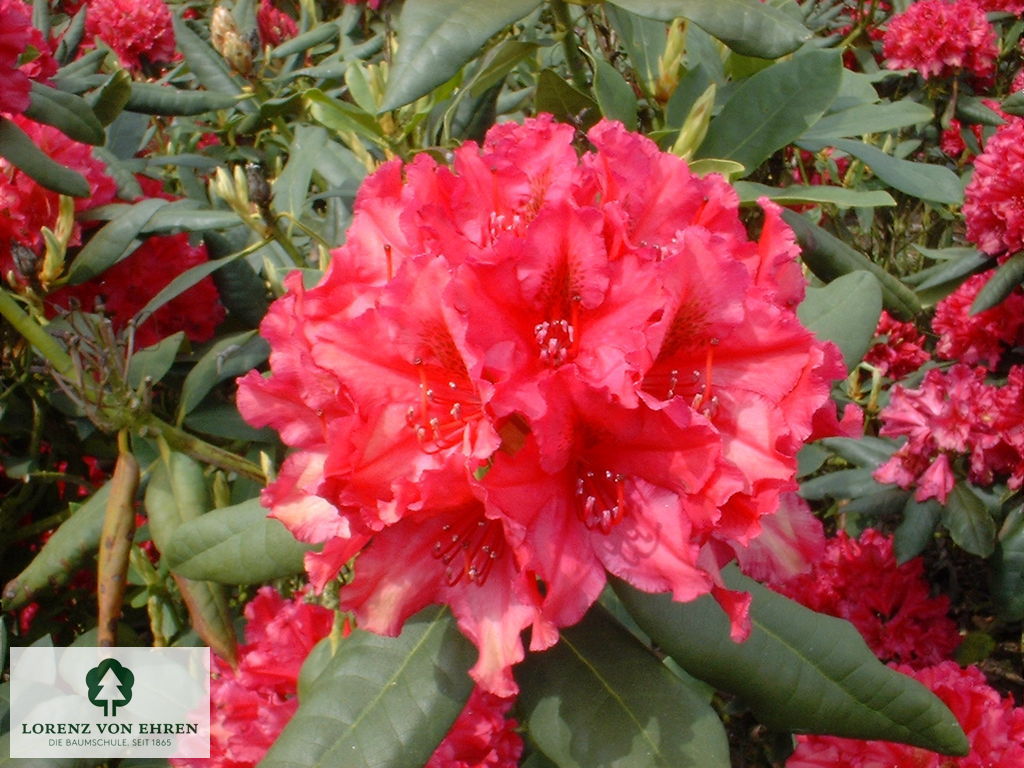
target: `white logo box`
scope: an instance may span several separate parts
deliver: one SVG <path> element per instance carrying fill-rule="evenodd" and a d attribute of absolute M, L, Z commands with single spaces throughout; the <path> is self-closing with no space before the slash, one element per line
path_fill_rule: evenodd
<path fill-rule="evenodd" d="M 209 757 L 210 735 L 210 650 L 206 648 L 143 648 L 125 647 L 95 648 L 11 647 L 10 758 Z"/>

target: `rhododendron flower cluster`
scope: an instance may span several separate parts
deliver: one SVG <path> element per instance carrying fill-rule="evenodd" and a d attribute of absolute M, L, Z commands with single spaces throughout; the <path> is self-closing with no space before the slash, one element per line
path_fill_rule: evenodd
<path fill-rule="evenodd" d="M 298 28 L 294 20 L 287 14 L 275 7 L 271 0 L 261 0 L 257 13 L 257 22 L 261 41 L 265 45 L 276 46 L 298 34 Z"/>
<path fill-rule="evenodd" d="M 794 489 L 795 453 L 813 431 L 838 429 L 829 394 L 831 380 L 844 374 L 837 349 L 816 341 L 794 314 L 805 289 L 792 234 L 767 200 L 760 240 L 750 241 L 739 220 L 737 195 L 719 176 L 695 177 L 684 162 L 616 123 L 601 122 L 587 134 L 596 150 L 577 156 L 572 128 L 546 117 L 492 127 L 482 148 L 470 142 L 455 150 L 450 169 L 423 153 L 407 165 L 389 161 L 363 184 L 346 244 L 335 251 L 324 281 L 307 291 L 295 273 L 261 327 L 272 348 L 270 379 L 253 372 L 240 380 L 239 409 L 252 424 L 273 426 L 295 450 L 263 500 L 299 539 L 326 545 L 307 557 L 307 570 L 318 589 L 355 555 L 354 579 L 340 590 L 341 603 L 369 631 L 396 635 L 407 617 L 429 603 L 446 602 L 481 654 L 471 673 L 482 687 L 503 697 L 517 690 L 509 668 L 523 657 L 521 630 L 531 627 L 530 648 L 540 651 L 557 641 L 559 627 L 576 623 L 601 593 L 608 571 L 647 591 L 669 591 L 681 602 L 712 592 L 733 616 L 735 637 L 744 635 L 747 598 L 722 587 L 718 567 L 760 532 L 760 518 L 775 511 L 781 493 Z"/>
<path fill-rule="evenodd" d="M 946 661 L 918 670 L 895 664 L 895 669 L 916 679 L 936 694 L 954 714 L 968 737 L 971 749 L 965 757 L 948 757 L 918 747 L 881 741 L 863 741 L 829 736 L 799 735 L 797 750 L 786 762 L 787 768 L 941 768 L 1015 768 L 1024 764 L 1024 708 L 1014 706 L 1012 697 L 1002 698 L 999 693 L 988 685 L 984 675 L 976 667 L 960 668 L 955 662 Z"/>
<path fill-rule="evenodd" d="M 993 255 L 1015 252 L 1024 249 L 1024 120 L 1013 119 L 1000 126 L 986 144 L 984 151 L 975 159 L 973 176 L 966 188 L 963 209 L 968 238 L 984 252 Z"/>
<path fill-rule="evenodd" d="M 0 0 L 0 116 L 19 114 L 29 106 L 30 80 L 47 78 L 56 72 L 56 63 L 47 44 L 42 35 L 32 24 L 30 6 L 20 0 Z"/>
<path fill-rule="evenodd" d="M 969 365 L 982 364 L 993 369 L 997 366 L 1006 350 L 1019 344 L 1024 326 L 1024 293 L 1018 288 L 996 306 L 975 315 L 971 315 L 971 306 L 975 299 L 995 271 L 972 276 L 955 291 L 937 305 L 932 324 L 933 329 L 939 337 L 936 347 L 936 354 L 941 358 L 959 361 Z"/>
<path fill-rule="evenodd" d="M 43 246 L 42 227 L 56 229 L 59 216 L 59 194 L 43 187 L 4 158 L 0 158 L 0 271 L 5 276 L 16 267 L 11 250 L 17 243 L 37 255 L 42 253 Z M 105 165 L 95 157 L 91 147 L 68 138 L 58 130 L 47 125 L 40 124 L 18 115 L 11 118 L 42 151 L 55 161 L 82 174 L 89 185 L 90 197 L 75 199 L 75 210 L 80 211 L 112 202 L 116 195 L 116 185 L 106 171 Z M 77 221 L 73 227 L 69 244 L 76 245 L 81 242 L 81 229 Z"/>
<path fill-rule="evenodd" d="M 901 322 L 892 317 L 887 311 L 883 311 L 874 335 L 882 340 L 873 345 L 866 354 L 864 360 L 878 369 L 882 374 L 897 381 L 914 372 L 930 359 L 930 354 L 924 349 L 925 337 L 912 322 Z"/>
<path fill-rule="evenodd" d="M 211 678 L 211 738 L 209 759 L 171 759 L 176 768 L 253 768 L 262 759 L 298 708 L 297 689 L 301 666 L 315 645 L 330 633 L 334 619 L 333 611 L 305 601 L 300 593 L 288 601 L 271 587 L 262 587 L 244 609 L 246 643 L 238 648 L 238 664 L 236 668 L 214 655 Z M 425 768 L 515 768 L 523 748 L 516 721 L 505 717 L 513 702 L 475 689 L 456 721 L 427 764 Z"/>
<path fill-rule="evenodd" d="M 778 591 L 816 611 L 848 620 L 855 626 L 873 652 L 882 660 L 899 662 L 919 667 L 935 664 L 948 658 L 959 644 L 960 638 L 955 623 L 948 617 L 949 601 L 946 596 L 931 597 L 923 575 L 924 563 L 919 556 L 899 566 L 894 555 L 892 538 L 869 528 L 856 540 L 842 531 L 827 542 L 823 556 L 814 562 L 809 572 L 773 585 Z"/>
<path fill-rule="evenodd" d="M 1024 480 L 1024 367 L 1010 369 L 1007 383 L 1001 387 L 985 383 L 986 369 L 957 364 L 946 371 L 930 370 L 918 389 L 893 388 L 890 403 L 881 413 L 883 436 L 906 437 L 907 441 L 873 475 L 880 482 L 897 484 L 904 489 L 917 485 L 915 498 L 920 501 L 930 498 L 945 502 L 955 483 L 953 462 L 966 453 L 966 474 L 971 481 L 981 485 L 990 485 L 997 476 L 1005 477 L 1011 488 L 1019 488 Z"/>
<path fill-rule="evenodd" d="M 998 50 L 995 30 L 985 17 L 985 12 L 975 0 L 916 0 L 905 12 L 894 15 L 889 21 L 882 41 L 886 67 L 892 69 L 914 68 L 925 78 L 951 76 L 963 71 L 985 79 L 994 73 Z"/>
<path fill-rule="evenodd" d="M 204 244 L 190 245 L 187 233 L 149 237 L 130 255 L 88 282 L 63 288 L 47 297 L 51 308 L 71 309 L 73 298 L 84 311 L 91 312 L 100 304 L 105 315 L 110 318 L 116 331 L 122 330 L 152 298 L 178 275 L 209 260 Z M 150 316 L 142 318 L 135 331 L 135 347 L 146 347 L 178 331 L 183 331 L 191 341 L 200 342 L 210 339 L 225 316 L 225 311 L 219 300 L 216 287 L 211 278 L 207 277 L 165 304 Z"/>
<path fill-rule="evenodd" d="M 90 0 L 86 20 L 86 34 L 89 39 L 100 38 L 116 53 L 125 67 L 135 72 L 142 71 L 144 65 L 172 61 L 176 55 L 171 13 L 163 0 Z"/>

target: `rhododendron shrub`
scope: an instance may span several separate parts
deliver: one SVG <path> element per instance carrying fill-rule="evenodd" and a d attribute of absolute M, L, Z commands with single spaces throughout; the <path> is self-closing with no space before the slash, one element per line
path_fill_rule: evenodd
<path fill-rule="evenodd" d="M 326 546 L 306 559 L 310 577 L 319 588 L 356 554 L 355 579 L 341 590 L 342 603 L 369 630 L 397 634 L 405 618 L 431 602 L 447 602 L 481 653 L 472 675 L 485 689 L 504 696 L 516 691 L 509 668 L 524 656 L 519 633 L 532 626 L 531 649 L 546 648 L 595 601 L 609 571 L 647 591 L 670 591 L 680 602 L 713 592 L 731 612 L 735 638 L 745 635 L 745 601 L 729 595 L 717 574 L 732 545 L 750 542 L 793 482 L 796 452 L 819 420 L 828 423 L 830 381 L 841 373 L 836 350 L 815 340 L 794 315 L 804 287 L 792 236 L 768 202 L 760 240 L 750 241 L 737 218 L 736 197 L 718 177 L 695 177 L 683 162 L 612 122 L 598 124 L 588 135 L 596 150 L 577 157 L 571 128 L 543 118 L 493 128 L 483 146 L 465 144 L 447 169 L 423 154 L 407 166 L 389 162 L 363 185 L 346 245 L 336 250 L 322 284 L 306 291 L 295 276 L 262 327 L 272 347 L 270 379 L 251 374 L 240 382 L 239 407 L 251 424 L 273 426 L 295 450 L 264 501 L 298 538 Z"/>
<path fill-rule="evenodd" d="M 987 684 L 984 674 L 976 667 L 962 668 L 950 660 L 919 669 L 897 665 L 897 669 L 921 682 L 940 697 L 957 717 L 971 744 L 970 753 L 963 757 L 944 757 L 920 748 L 889 742 L 868 742 L 827 736 L 799 735 L 797 750 L 786 762 L 786 768 L 834 768 L 839 765 L 854 768 L 993 768 L 1010 768 L 1024 763 L 1024 707 L 1015 706 L 1012 697 L 1003 697 Z"/>

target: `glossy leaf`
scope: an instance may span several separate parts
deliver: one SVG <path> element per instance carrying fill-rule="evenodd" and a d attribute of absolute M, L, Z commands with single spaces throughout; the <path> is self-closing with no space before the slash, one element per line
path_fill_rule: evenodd
<path fill-rule="evenodd" d="M 891 313 L 904 320 L 912 318 L 921 311 L 920 303 L 914 293 L 898 279 L 847 244 L 813 223 L 803 215 L 791 210 L 782 210 L 782 217 L 793 230 L 801 247 L 802 260 L 817 277 L 827 283 L 843 275 L 859 270 L 868 271 L 878 280 L 882 287 L 884 305 Z"/>
<path fill-rule="evenodd" d="M 821 288 L 808 287 L 804 301 L 798 307 L 798 315 L 802 323 L 820 339 L 834 342 L 842 353 L 848 372 L 860 363 L 871 344 L 882 310 L 882 291 L 878 281 L 871 273 L 858 270 L 839 277 Z"/>
<path fill-rule="evenodd" d="M 172 570 L 190 579 L 211 581 L 223 584 L 255 584 L 303 572 L 303 555 L 313 547 L 298 542 L 280 521 L 269 517 L 266 509 L 261 506 L 257 498 L 240 504 L 212 511 L 185 523 L 175 530 L 164 553 Z"/>
<path fill-rule="evenodd" d="M 799 492 L 802 497 L 809 500 L 822 500 L 828 498 L 837 500 L 858 498 L 881 491 L 883 487 L 873 479 L 872 469 L 860 467 L 853 469 L 846 469 L 828 473 L 805 481 L 801 484 Z"/>
<path fill-rule="evenodd" d="M 956 719 L 936 696 L 919 683 L 886 667 L 874 656 L 856 630 L 846 621 L 818 614 L 746 578 L 733 565 L 722 572 L 728 588 L 751 593 L 751 634 L 743 644 L 729 640 L 730 620 L 711 596 L 688 603 L 675 603 L 669 595 L 649 595 L 616 580 L 612 585 L 639 625 L 689 673 L 719 689 L 738 695 L 751 707 L 758 719 L 770 728 L 909 743 L 946 754 L 966 755 L 968 742 Z"/>
<path fill-rule="evenodd" d="M 729 756 L 725 730 L 713 709 L 600 606 L 594 606 L 580 624 L 562 631 L 558 644 L 543 653 L 531 653 L 515 670 L 521 689 L 517 707 L 530 738 L 559 768 L 590 768 L 594 766 L 615 766 L 619 768 L 728 768 Z"/>
<path fill-rule="evenodd" d="M 826 115 L 801 135 L 801 140 L 826 140 L 830 138 L 851 137 L 884 132 L 931 121 L 934 117 L 932 110 L 922 104 L 907 99 L 896 102 L 880 104 L 861 104 Z"/>
<path fill-rule="evenodd" d="M 894 188 L 911 196 L 940 203 L 959 204 L 963 202 L 963 184 L 957 175 L 944 166 L 915 162 L 899 159 L 863 142 L 849 139 L 832 139 L 826 142 L 799 140 L 798 147 L 817 152 L 827 144 L 860 160 L 882 181 Z"/>
<path fill-rule="evenodd" d="M 971 308 L 971 314 L 975 315 L 996 306 L 1009 296 L 1012 291 L 1024 281 L 1024 253 L 1016 253 L 998 267 L 975 298 Z"/>
<path fill-rule="evenodd" d="M 185 21 L 178 16 L 173 15 L 173 26 L 177 48 L 183 55 L 187 64 L 200 83 L 211 93 L 238 95 L 242 93 L 242 88 L 221 56 L 205 41 L 194 32 Z M 248 101 L 243 100 L 236 103 L 241 111 L 251 114 L 256 112 L 255 106 Z"/>
<path fill-rule="evenodd" d="M 949 531 L 954 543 L 969 553 L 985 558 L 990 556 L 995 549 L 996 529 L 993 517 L 987 505 L 970 484 L 958 480 L 949 496 L 942 514 L 942 522 Z"/>
<path fill-rule="evenodd" d="M 298 53 L 302 53 L 318 45 L 331 42 L 337 39 L 340 33 L 340 29 L 336 23 L 327 22 L 315 27 L 280 44 L 270 52 L 270 58 L 274 59 L 283 58 Z"/>
<path fill-rule="evenodd" d="M 222 92 L 211 90 L 185 90 L 166 85 L 136 82 L 131 84 L 131 91 L 125 106 L 127 110 L 144 114 L 166 116 L 185 116 L 198 115 L 211 111 L 231 108 L 240 102 L 237 94 L 228 91 Z"/>
<path fill-rule="evenodd" d="M 679 17 L 687 18 L 741 54 L 771 59 L 777 58 L 795 50 L 810 36 L 810 32 L 798 21 L 781 10 L 759 0 L 608 0 L 609 4 L 614 5 L 642 16 L 668 22 Z"/>
<path fill-rule="evenodd" d="M 91 193 L 88 182 L 82 175 L 56 162 L 38 148 L 29 136 L 18 126 L 10 120 L 0 117 L 0 156 L 44 187 L 59 193 L 81 198 L 89 197 Z"/>
<path fill-rule="evenodd" d="M 69 137 L 80 142 L 97 146 L 105 143 L 105 134 L 103 126 L 85 100 L 78 96 L 32 81 L 31 86 L 31 103 L 24 113 L 30 119 L 53 126 Z"/>
<path fill-rule="evenodd" d="M 326 146 L 327 138 L 327 131 L 319 126 L 298 125 L 289 150 L 289 159 L 284 168 L 273 183 L 273 207 L 276 212 L 288 214 L 295 219 L 300 218 L 307 203 L 310 182 L 313 173 Z M 286 218 L 282 223 L 287 227 L 290 221 Z"/>
<path fill-rule="evenodd" d="M 736 89 L 712 122 L 707 137 L 695 156 L 732 160 L 743 164 L 749 173 L 774 152 L 791 142 L 817 121 L 837 95 L 843 67 L 837 51 L 816 50 L 802 53 L 789 60 L 779 62 L 747 79 Z"/>
<path fill-rule="evenodd" d="M 574 87 L 552 70 L 544 69 L 538 75 L 535 103 L 538 111 L 550 113 L 562 121 L 578 124 L 581 129 L 586 129 L 597 123 L 601 116 L 598 104 L 588 95 Z"/>
<path fill-rule="evenodd" d="M 129 254 L 137 245 L 136 241 L 149 220 L 158 209 L 167 204 L 166 200 L 155 198 L 149 198 L 133 204 L 92 236 L 73 261 L 68 271 L 68 279 L 71 284 L 76 285 L 87 281 L 97 276 Z"/>
<path fill-rule="evenodd" d="M 827 203 L 841 207 L 863 207 L 894 206 L 896 202 L 889 193 L 882 190 L 852 189 L 828 185 L 793 185 L 779 188 L 748 181 L 736 181 L 734 187 L 742 203 L 751 203 L 762 197 L 766 197 L 782 205 Z"/>
<path fill-rule="evenodd" d="M 952 257 L 904 279 L 914 286 L 915 291 L 924 303 L 933 304 L 948 296 L 970 276 L 986 269 L 994 264 L 993 258 L 973 248 L 951 248 L 940 251 L 948 254 Z M 918 248 L 925 256 L 941 252 Z"/>
<path fill-rule="evenodd" d="M 610 3 L 605 3 L 604 12 L 610 24 L 627 53 L 629 62 L 637 74 L 640 83 L 648 92 L 652 94 L 660 72 L 659 60 L 666 47 L 666 28 L 663 22 L 647 18 L 618 7 Z"/>
<path fill-rule="evenodd" d="M 446 607 L 431 606 L 405 622 L 401 635 L 393 639 L 358 630 L 343 640 L 336 654 L 309 688 L 295 714 L 258 768 L 310 768 L 335 765 L 347 768 L 404 768 L 425 764 L 462 709 L 474 685 L 467 672 L 474 660 L 475 648 L 460 633 Z"/>
<path fill-rule="evenodd" d="M 45 590 L 59 587 L 68 582 L 88 556 L 98 549 L 110 487 L 109 481 L 85 502 L 76 508 L 71 517 L 64 521 L 43 545 L 30 564 L 14 579 L 5 586 L 3 594 L 3 605 L 5 610 L 14 610 L 35 599 L 36 594 Z"/>
<path fill-rule="evenodd" d="M 159 382 L 171 367 L 185 336 L 184 331 L 180 331 L 163 339 L 159 342 L 134 353 L 129 361 L 128 376 L 128 384 L 133 389 L 138 389 L 146 378 L 153 384 Z"/>
<path fill-rule="evenodd" d="M 475 56 L 490 38 L 508 25 L 524 17 L 540 5 L 540 0 L 475 0 L 469 3 L 462 0 L 405 0 L 398 23 L 398 52 L 387 82 L 381 111 L 388 111 L 412 102 L 444 83 L 457 73 L 465 63 Z"/>
<path fill-rule="evenodd" d="M 920 503 L 911 497 L 904 506 L 902 521 L 894 533 L 894 550 L 898 563 L 902 564 L 919 555 L 932 539 L 942 514 L 941 505 L 933 498 Z"/>
<path fill-rule="evenodd" d="M 605 60 L 599 59 L 596 65 L 594 76 L 593 89 L 599 106 L 603 115 L 607 118 L 621 122 L 630 130 L 636 130 L 637 112 L 637 100 L 632 88 L 615 68 Z"/>
<path fill-rule="evenodd" d="M 119 69 L 109 77 L 105 83 L 89 97 L 89 104 L 96 117 L 102 125 L 106 126 L 113 122 L 125 107 L 130 98 L 132 78 L 127 70 Z"/>
<path fill-rule="evenodd" d="M 1017 506 L 1007 517 L 998 535 L 998 539 L 992 562 L 992 592 L 1001 617 L 1008 621 L 1021 621 L 1024 617 L 1024 507 Z"/>
<path fill-rule="evenodd" d="M 821 440 L 818 444 L 830 450 L 856 466 L 874 470 L 889 459 L 898 446 L 892 441 L 870 436 L 864 436 L 859 438 L 828 438 Z"/>

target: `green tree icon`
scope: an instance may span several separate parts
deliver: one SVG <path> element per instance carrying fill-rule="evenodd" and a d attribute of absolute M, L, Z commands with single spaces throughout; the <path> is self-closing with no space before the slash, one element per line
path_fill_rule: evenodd
<path fill-rule="evenodd" d="M 105 716 L 112 716 L 116 714 L 117 707 L 127 705 L 131 700 L 134 681 L 134 674 L 112 657 L 102 661 L 95 667 L 89 670 L 86 675 L 89 701 L 99 707 L 103 707 Z"/>

